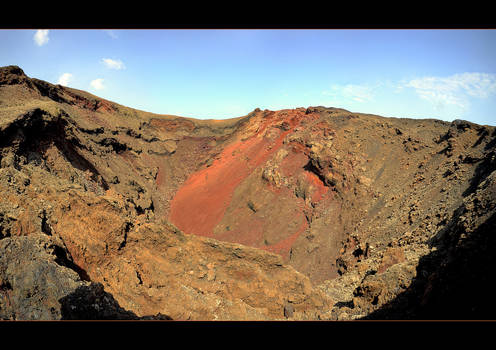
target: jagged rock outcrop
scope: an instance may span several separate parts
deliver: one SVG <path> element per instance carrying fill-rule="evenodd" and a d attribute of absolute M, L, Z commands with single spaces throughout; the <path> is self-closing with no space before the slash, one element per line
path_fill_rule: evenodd
<path fill-rule="evenodd" d="M 103 285 L 99 283 L 91 283 L 85 280 L 86 276 L 72 261 L 66 249 L 49 236 L 40 233 L 27 236 L 10 237 L 0 240 L 0 320 L 91 320 L 104 319 L 111 320 L 172 319 L 166 315 L 158 314 L 151 316 L 138 317 L 132 312 L 124 310 L 115 300 L 112 295 L 104 291 Z"/>

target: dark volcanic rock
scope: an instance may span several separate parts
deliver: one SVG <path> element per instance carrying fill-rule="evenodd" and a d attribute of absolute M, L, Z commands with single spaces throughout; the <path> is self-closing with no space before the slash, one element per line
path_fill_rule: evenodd
<path fill-rule="evenodd" d="M 0 67 L 0 85 L 9 85 L 20 84 L 25 82 L 29 80 L 29 79 L 25 74 L 23 70 L 17 66 L 8 66 L 4 67 Z"/>
<path fill-rule="evenodd" d="M 133 312 L 127 311 L 121 307 L 111 294 L 104 291 L 104 286 L 100 283 L 92 283 L 89 285 L 84 285 L 79 287 L 70 294 L 60 299 L 62 320 L 137 320 L 141 319 L 146 320 L 172 320 L 169 316 L 160 314 L 149 316 L 138 317 Z"/>
<path fill-rule="evenodd" d="M 47 236 L 43 234 L 35 234 L 25 237 L 10 237 L 0 240 L 0 287 L 0 319 L 35 320 L 41 319 L 48 320 L 60 319 L 62 315 L 59 299 L 71 293 L 79 287 L 85 285 L 76 272 L 60 265 L 55 262 L 57 258 L 55 251 L 58 246 Z"/>
<path fill-rule="evenodd" d="M 491 272 L 496 266 L 496 216 L 495 212 L 496 184 L 496 170 L 478 186 L 476 191 L 466 198 L 461 206 L 456 210 L 453 218 L 440 233 L 431 240 L 432 252 L 422 257 L 416 269 L 417 273 L 409 288 L 366 317 L 368 319 L 482 319 L 489 320 L 493 319 L 496 312 L 496 302 L 491 297 L 483 297 L 484 291 L 493 291 L 496 287 L 496 283 Z"/>
<path fill-rule="evenodd" d="M 62 247 L 56 244 L 50 237 L 43 234 L 34 234 L 26 237 L 11 237 L 0 240 L 0 319 L 7 320 L 90 320 L 104 319 L 109 320 L 137 320 L 141 319 L 156 320 L 171 320 L 169 316 L 160 314 L 149 316 L 139 317 L 133 313 L 120 307 L 111 294 L 104 291 L 103 285 L 99 283 L 92 283 L 82 280 L 77 272 L 67 267 L 73 265 L 67 261 L 67 251 Z"/>

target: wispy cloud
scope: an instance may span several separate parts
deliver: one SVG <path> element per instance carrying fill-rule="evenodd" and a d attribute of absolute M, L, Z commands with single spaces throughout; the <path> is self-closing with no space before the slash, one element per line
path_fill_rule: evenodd
<path fill-rule="evenodd" d="M 103 85 L 104 79 L 100 78 L 99 78 L 90 82 L 90 86 L 94 89 L 97 90 L 101 90 L 105 88 L 104 83 Z"/>
<path fill-rule="evenodd" d="M 432 103 L 437 109 L 441 109 L 446 105 L 454 105 L 463 108 L 467 108 L 470 104 L 469 97 L 486 98 L 496 93 L 496 75 L 484 73 L 461 73 L 446 77 L 439 77 L 431 76 L 414 79 L 400 84 L 400 87 L 409 88 L 413 88 L 420 97 Z"/>
<path fill-rule="evenodd" d="M 33 38 L 35 42 L 38 46 L 41 46 L 47 43 L 48 43 L 49 39 L 48 34 L 49 34 L 49 30 L 37 30 L 33 37 Z"/>
<path fill-rule="evenodd" d="M 333 97 L 338 100 L 350 100 L 361 103 L 373 101 L 374 97 L 373 92 L 373 87 L 366 85 L 361 85 L 351 84 L 343 85 L 335 84 L 331 86 L 330 90 L 323 91 L 322 94 Z"/>
<path fill-rule="evenodd" d="M 114 69 L 118 70 L 125 69 L 125 67 L 124 63 L 120 60 L 115 60 L 108 58 L 104 58 L 103 57 L 102 62 L 107 68 Z"/>
<path fill-rule="evenodd" d="M 63 73 L 59 78 L 57 84 L 64 85 L 62 86 L 67 86 L 72 79 L 73 75 L 69 73 Z"/>
<path fill-rule="evenodd" d="M 105 32 L 113 39 L 117 39 L 118 37 L 117 33 L 113 30 L 104 30 L 104 32 Z"/>

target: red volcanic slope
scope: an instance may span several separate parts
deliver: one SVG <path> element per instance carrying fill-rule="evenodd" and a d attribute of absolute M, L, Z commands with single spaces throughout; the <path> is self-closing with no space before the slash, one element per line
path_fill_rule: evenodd
<path fill-rule="evenodd" d="M 185 232 L 205 236 L 212 236 L 212 230 L 221 219 L 229 203 L 233 192 L 238 184 L 243 180 L 259 165 L 268 159 L 282 144 L 282 140 L 291 130 L 283 132 L 272 143 L 260 135 L 268 125 L 264 124 L 260 132 L 244 140 L 238 140 L 227 146 L 211 166 L 192 174 L 177 192 L 171 203 L 170 220 L 179 228 Z"/>
<path fill-rule="evenodd" d="M 283 144 L 284 138 L 298 126 L 303 118 L 313 119 L 312 115 L 306 115 L 304 111 L 294 110 L 290 112 L 293 116 L 278 118 L 277 114 L 263 119 L 257 132 L 244 140 L 240 135 L 234 142 L 227 146 L 219 156 L 211 165 L 192 174 L 179 189 L 171 202 L 170 221 L 183 231 L 192 234 L 212 237 L 214 228 L 222 219 L 229 204 L 236 187 L 253 172 L 255 168 L 264 164 Z M 298 230 L 278 243 L 263 248 L 283 255 L 287 254 L 292 244 L 299 234 L 308 227 L 305 218 L 302 214 L 302 223 Z M 254 221 L 249 223 L 250 234 L 242 239 L 243 243 L 251 245 L 263 234 L 260 223 Z M 282 119 L 289 123 L 289 127 L 284 130 L 269 127 L 279 124 Z M 266 137 L 269 132 L 274 136 L 274 130 L 278 130 L 275 137 Z M 317 194 L 320 198 L 322 190 Z"/>

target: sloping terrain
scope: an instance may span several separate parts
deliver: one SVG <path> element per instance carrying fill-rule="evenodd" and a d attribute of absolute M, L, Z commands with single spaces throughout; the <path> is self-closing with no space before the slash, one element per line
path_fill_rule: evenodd
<path fill-rule="evenodd" d="M 338 320 L 364 318 L 491 318 L 495 310 L 494 302 L 477 296 L 492 284 L 496 179 L 496 128 L 458 120 L 453 122 L 389 118 L 352 112 L 336 108 L 314 107 L 280 111 L 256 110 L 246 116 L 227 120 L 200 120 L 169 115 L 158 115 L 128 108 L 81 91 L 27 77 L 19 67 L 11 66 L 0 69 L 0 319 L 113 319 L 269 320 L 276 319 Z"/>

